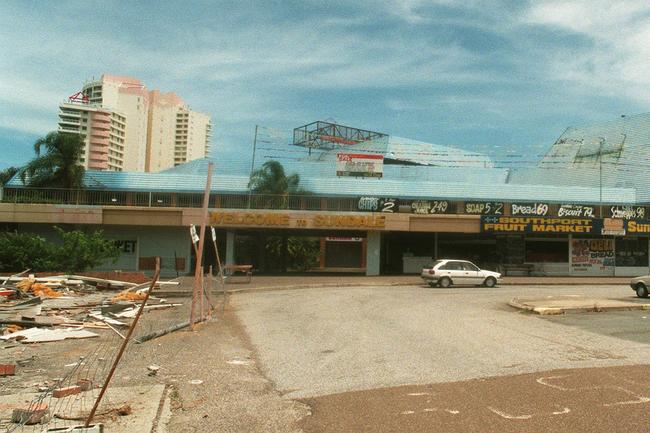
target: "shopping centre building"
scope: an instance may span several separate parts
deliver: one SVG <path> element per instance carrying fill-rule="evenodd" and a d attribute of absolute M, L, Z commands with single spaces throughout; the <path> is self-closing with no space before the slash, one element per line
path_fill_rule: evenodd
<path fill-rule="evenodd" d="M 263 197 L 249 190 L 250 165 L 224 164 L 215 158 L 209 206 L 209 224 L 216 229 L 221 256 L 229 264 L 249 264 L 264 272 L 269 239 L 306 238 L 317 241 L 319 259 L 310 270 L 326 272 L 357 272 L 369 275 L 415 273 L 436 258 L 465 258 L 485 268 L 499 269 L 511 274 L 625 276 L 649 273 L 650 192 L 644 179 L 650 156 L 650 114 L 643 114 L 583 127 L 568 128 L 538 161 L 519 166 L 504 163 L 505 154 L 498 157 L 396 137 L 381 133 L 319 121 L 296 128 L 285 142 L 256 136 L 256 144 L 268 146 L 263 154 L 292 155 L 281 162 L 286 172 L 300 175 L 300 187 L 310 193 Z M 0 223 L 4 229 L 35 232 L 50 237 L 53 225 L 86 230 L 101 229 L 123 249 L 118 263 L 104 265 L 104 269 L 151 270 L 154 256 L 161 256 L 166 275 L 190 272 L 194 254 L 188 227 L 201 224 L 203 195 L 210 159 L 200 159 L 157 173 L 86 171 L 83 191 L 44 190 L 27 189 L 16 176 L 3 190 L 0 205 Z M 206 247 L 206 265 L 216 263 L 210 241 Z M 262 156 L 257 159 L 256 169 L 269 159 Z"/>

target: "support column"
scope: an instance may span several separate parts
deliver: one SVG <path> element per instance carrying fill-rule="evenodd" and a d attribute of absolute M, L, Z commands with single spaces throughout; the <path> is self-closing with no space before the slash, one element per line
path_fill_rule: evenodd
<path fill-rule="evenodd" d="M 568 246 L 568 254 L 569 272 L 569 276 L 573 276 L 574 275 L 573 268 L 573 260 L 572 262 L 573 256 L 572 235 L 570 232 L 568 236 L 568 241 L 569 245 Z"/>
<path fill-rule="evenodd" d="M 373 231 L 369 231 L 367 234 L 366 257 L 366 276 L 375 276 L 380 274 L 380 266 L 381 236 L 381 232 Z"/>
<path fill-rule="evenodd" d="M 322 271 L 326 266 L 326 238 L 324 237 L 320 237 L 320 242 L 319 263 L 319 267 Z"/>
<path fill-rule="evenodd" d="M 438 232 L 434 233 L 434 250 L 433 261 L 438 260 Z"/>
<path fill-rule="evenodd" d="M 226 265 L 231 265 L 235 264 L 235 232 L 230 230 L 226 232 Z"/>

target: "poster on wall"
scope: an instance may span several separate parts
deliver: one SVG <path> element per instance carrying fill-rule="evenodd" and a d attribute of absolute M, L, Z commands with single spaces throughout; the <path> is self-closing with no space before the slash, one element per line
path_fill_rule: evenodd
<path fill-rule="evenodd" d="M 511 203 L 511 216 L 544 216 L 548 215 L 549 211 L 549 203 Z"/>
<path fill-rule="evenodd" d="M 568 204 L 564 204 L 559 207 L 557 215 L 559 217 L 567 217 L 590 218 L 595 218 L 595 207 L 593 206 L 578 205 Z"/>
<path fill-rule="evenodd" d="M 503 213 L 504 204 L 501 202 L 465 202 L 465 214 L 491 215 L 502 215 Z"/>
<path fill-rule="evenodd" d="M 336 176 L 366 177 L 381 178 L 383 175 L 383 155 L 377 154 L 364 154 L 342 153 L 337 153 Z"/>
<path fill-rule="evenodd" d="M 634 219 L 645 219 L 645 207 L 641 206 L 613 205 L 608 210 L 609 214 L 608 216 L 612 218 L 618 218 L 627 220 Z"/>
<path fill-rule="evenodd" d="M 357 210 L 361 211 L 393 213 L 398 212 L 397 199 L 391 198 L 369 197 L 360 197 L 357 203 Z"/>
<path fill-rule="evenodd" d="M 615 262 L 615 256 L 614 239 L 573 239 L 571 243 L 571 269 L 573 274 L 596 276 L 603 275 L 613 275 Z"/>
<path fill-rule="evenodd" d="M 445 200 L 415 200 L 410 203 L 410 212 L 417 214 L 443 214 L 451 212 L 451 207 L 449 201 Z M 400 206 L 400 210 L 404 208 L 404 206 Z"/>

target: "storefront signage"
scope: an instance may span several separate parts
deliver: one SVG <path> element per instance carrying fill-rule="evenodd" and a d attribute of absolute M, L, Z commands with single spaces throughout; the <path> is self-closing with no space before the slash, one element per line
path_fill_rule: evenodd
<path fill-rule="evenodd" d="M 465 213 L 468 214 L 491 215 L 502 215 L 503 213 L 504 204 L 500 202 L 465 202 Z"/>
<path fill-rule="evenodd" d="M 620 236 L 624 236 L 626 234 L 625 225 L 625 220 L 616 218 L 604 218 L 603 221 L 603 225 L 601 231 L 602 235 Z"/>
<path fill-rule="evenodd" d="M 419 214 L 442 214 L 450 212 L 450 205 L 448 201 L 444 200 L 416 200 L 411 202 L 410 208 L 412 213 Z"/>
<path fill-rule="evenodd" d="M 609 268 L 614 266 L 615 260 L 614 239 L 573 239 L 571 245 L 571 262 L 572 270 L 578 273 L 587 274 L 601 274 Z"/>
<path fill-rule="evenodd" d="M 633 234 L 639 234 L 650 235 L 650 221 L 642 221 L 634 220 L 632 221 L 625 221 L 627 229 L 627 233 L 632 235 Z"/>
<path fill-rule="evenodd" d="M 595 217 L 595 207 L 593 206 L 576 205 L 568 204 L 562 204 L 558 210 L 557 216 L 560 217 L 593 218 Z"/>
<path fill-rule="evenodd" d="M 337 153 L 336 176 L 369 177 L 374 177 L 381 178 L 383 175 L 383 155 L 377 154 L 364 154 L 342 153 Z"/>
<path fill-rule="evenodd" d="M 212 212 L 210 215 L 210 221 L 211 225 L 274 227 L 290 227 L 337 228 L 335 227 L 377 229 L 385 227 L 385 216 L 381 215 L 327 214 L 308 214 L 293 218 L 288 214 L 273 213 L 233 212 Z"/>
<path fill-rule="evenodd" d="M 398 200 L 394 198 L 366 197 L 360 197 L 356 208 L 360 211 L 391 213 L 439 214 L 451 213 L 452 209 L 451 203 L 446 200 Z M 490 214 L 501 214 L 496 212 L 502 212 L 503 204 L 499 203 L 476 203 L 481 205 L 484 212 L 489 210 Z"/>
<path fill-rule="evenodd" d="M 521 217 L 490 216 L 481 216 L 481 232 L 488 233 L 567 233 L 615 236 L 650 236 L 650 220 L 628 220 L 609 218 L 602 219 L 580 218 Z"/>
<path fill-rule="evenodd" d="M 313 219 L 313 227 L 343 227 L 366 228 L 385 228 L 385 216 L 370 216 L 348 215 L 316 215 Z"/>
<path fill-rule="evenodd" d="M 523 216 L 544 216 L 548 215 L 549 207 L 548 203 L 511 203 L 511 215 L 516 216 L 522 215 Z"/>
<path fill-rule="evenodd" d="M 645 208 L 642 206 L 620 206 L 616 205 L 609 208 L 610 218 L 620 218 L 628 220 L 631 219 L 641 219 L 645 218 Z"/>
<path fill-rule="evenodd" d="M 329 242 L 362 242 L 364 238 L 358 237 L 326 237 L 325 240 Z"/>
<path fill-rule="evenodd" d="M 113 241 L 115 245 L 122 254 L 132 254 L 136 253 L 137 241 L 135 240 L 115 240 Z"/>
<path fill-rule="evenodd" d="M 488 233 L 591 233 L 593 229 L 593 220 L 580 218 L 554 218 L 532 217 L 481 216 L 481 232 Z"/>
<path fill-rule="evenodd" d="M 365 197 L 360 197 L 358 203 L 357 208 L 359 211 L 382 212 L 391 213 L 398 212 L 397 200 L 393 198 Z"/>
<path fill-rule="evenodd" d="M 210 215 L 210 223 L 214 225 L 235 225 L 258 226 L 290 226 L 290 220 L 289 215 L 285 214 L 271 213 L 236 213 L 212 212 Z"/>

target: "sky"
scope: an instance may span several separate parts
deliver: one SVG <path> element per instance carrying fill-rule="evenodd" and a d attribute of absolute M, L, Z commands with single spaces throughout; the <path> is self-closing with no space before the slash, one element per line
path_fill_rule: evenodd
<path fill-rule="evenodd" d="M 483 0 L 321 1 L 151 1 L 80 1 L 0 1 L 0 168 L 23 164 L 33 157 L 33 141 L 56 128 L 58 104 L 81 89 L 84 82 L 105 73 L 137 77 L 149 88 L 179 94 L 192 109 L 211 114 L 213 126 L 212 156 L 223 161 L 249 158 L 256 124 L 287 131 L 315 120 L 327 120 L 407 138 L 479 151 L 497 158 L 508 152 L 542 154 L 568 126 L 599 122 L 650 111 L 650 2 L 638 0 L 487 1 Z"/>

